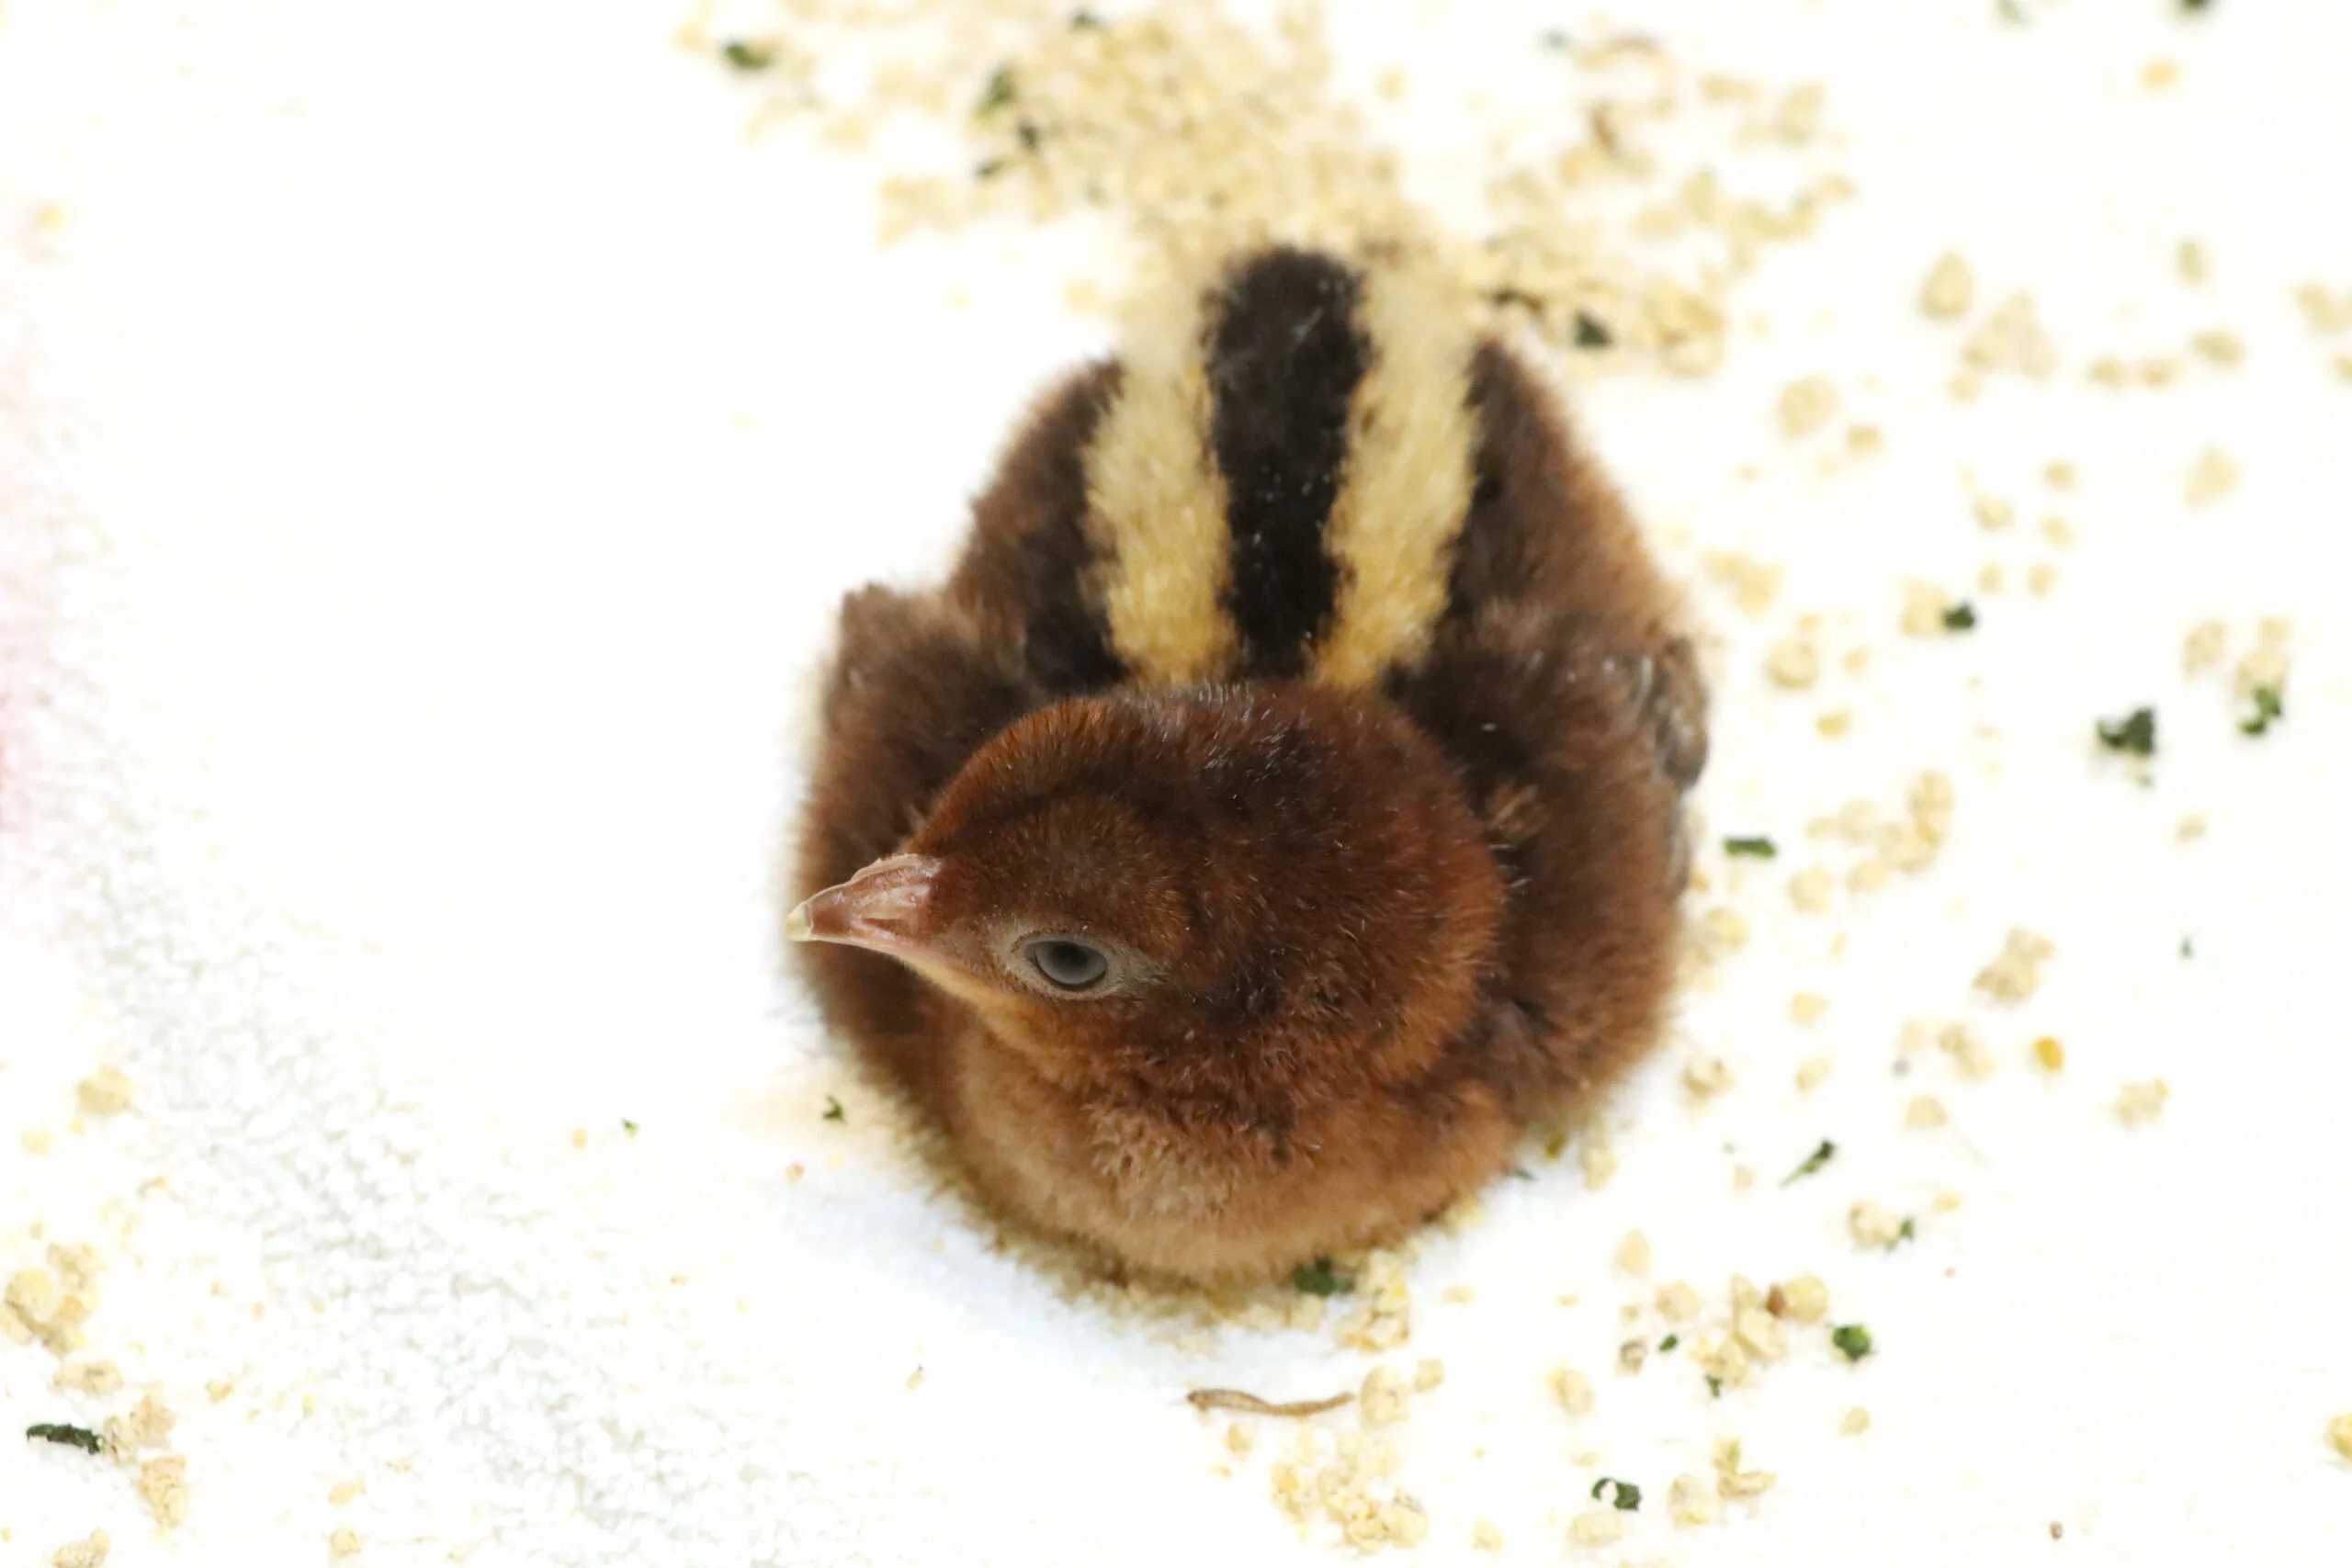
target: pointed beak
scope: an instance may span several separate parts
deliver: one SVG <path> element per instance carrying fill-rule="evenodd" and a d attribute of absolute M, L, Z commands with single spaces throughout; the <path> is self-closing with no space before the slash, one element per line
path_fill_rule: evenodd
<path fill-rule="evenodd" d="M 789 941 L 842 943 L 903 957 L 927 956 L 931 950 L 928 914 L 932 893 L 943 863 L 930 856 L 904 854 L 889 857 L 865 867 L 846 882 L 815 894 L 788 913 L 783 931 Z"/>

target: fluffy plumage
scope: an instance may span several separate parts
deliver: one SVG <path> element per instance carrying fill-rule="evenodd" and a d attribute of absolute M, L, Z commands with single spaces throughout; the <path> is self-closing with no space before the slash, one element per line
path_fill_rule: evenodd
<path fill-rule="evenodd" d="M 1669 596 L 1610 484 L 1572 444 L 1554 398 L 1508 350 L 1477 338 L 1439 283 L 1399 264 L 1280 249 L 1252 253 L 1164 302 L 1115 359 L 1078 371 L 1039 401 L 977 505 L 971 541 L 945 588 L 912 596 L 869 587 L 844 602 L 790 919 L 831 1021 L 938 1124 L 980 1186 L 1015 1214 L 1146 1268 L 1201 1280 L 1262 1274 L 1405 1228 L 1499 1172 L 1529 1118 L 1574 1111 L 1655 1042 L 1670 978 L 1682 863 L 1679 801 L 1705 761 L 1704 689 Z"/>

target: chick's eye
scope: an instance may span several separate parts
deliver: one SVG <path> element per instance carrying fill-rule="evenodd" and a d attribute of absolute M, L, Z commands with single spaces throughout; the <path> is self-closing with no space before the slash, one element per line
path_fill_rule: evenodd
<path fill-rule="evenodd" d="M 1108 971 L 1108 960 L 1101 951 L 1084 942 L 1064 938 L 1052 938 L 1031 942 L 1024 951 L 1029 964 L 1053 986 L 1065 990 L 1076 991 L 1088 989 L 1101 982 Z"/>

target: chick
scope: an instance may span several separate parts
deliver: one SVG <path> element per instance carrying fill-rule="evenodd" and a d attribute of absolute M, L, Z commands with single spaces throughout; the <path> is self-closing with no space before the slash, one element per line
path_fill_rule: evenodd
<path fill-rule="evenodd" d="M 1684 864 L 1679 805 L 1706 757 L 1705 689 L 1671 599 L 1611 486 L 1571 442 L 1555 398 L 1430 276 L 1393 253 L 1352 258 L 1278 247 L 1247 252 L 1159 302 L 1114 359 L 1079 369 L 1036 405 L 979 500 L 967 548 L 944 589 L 909 595 L 869 586 L 844 602 L 797 860 L 802 901 L 787 917 L 830 1021 L 934 1122 L 978 1186 L 1012 1213 L 1146 1269 L 1202 1281 L 1260 1276 L 1396 1235 L 1500 1173 L 1529 1119 L 1574 1112 L 1655 1042 L 1669 987 Z"/>

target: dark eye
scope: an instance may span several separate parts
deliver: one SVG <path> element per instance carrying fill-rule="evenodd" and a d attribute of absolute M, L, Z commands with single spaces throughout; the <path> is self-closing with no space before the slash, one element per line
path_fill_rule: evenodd
<path fill-rule="evenodd" d="M 1069 991 L 1086 990 L 1102 981 L 1108 970 L 1108 961 L 1102 953 L 1088 943 L 1064 938 L 1051 938 L 1031 942 L 1025 950 L 1025 958 L 1054 987 Z"/>

